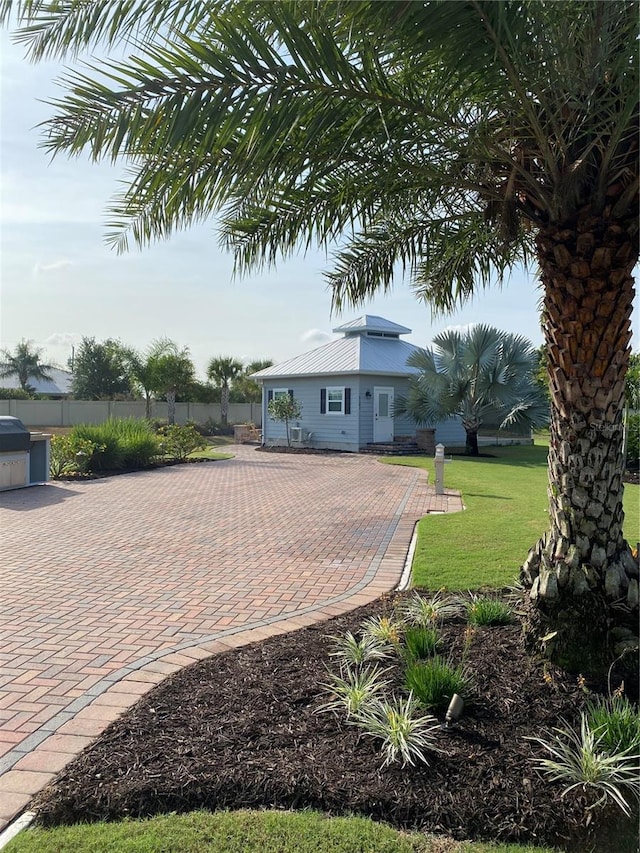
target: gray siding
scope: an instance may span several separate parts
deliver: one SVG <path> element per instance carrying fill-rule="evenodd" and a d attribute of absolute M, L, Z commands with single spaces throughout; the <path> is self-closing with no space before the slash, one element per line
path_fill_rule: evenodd
<path fill-rule="evenodd" d="M 295 398 L 302 407 L 301 417 L 293 423 L 312 435 L 309 445 L 316 448 L 356 451 L 359 449 L 358 436 L 359 401 L 359 378 L 353 376 L 325 378 L 290 378 L 286 380 L 270 380 L 263 383 L 263 442 L 268 445 L 286 445 L 286 424 L 271 420 L 266 411 L 269 390 L 282 389 L 292 390 Z M 351 388 L 351 411 L 350 415 L 332 414 L 320 414 L 320 389 L 334 386 Z"/>

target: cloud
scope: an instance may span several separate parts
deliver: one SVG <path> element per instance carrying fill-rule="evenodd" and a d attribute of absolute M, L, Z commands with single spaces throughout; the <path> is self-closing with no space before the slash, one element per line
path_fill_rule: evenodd
<path fill-rule="evenodd" d="M 34 277 L 38 277 L 40 275 L 63 270 L 73 266 L 73 262 L 67 259 L 61 259 L 48 264 L 43 264 L 37 263 L 34 265 L 33 272 Z"/>
<path fill-rule="evenodd" d="M 300 337 L 300 341 L 305 344 L 308 344 L 314 346 L 319 346 L 333 340 L 335 336 L 320 329 L 310 329 L 302 334 Z"/>
<path fill-rule="evenodd" d="M 52 346 L 69 347 L 73 346 L 81 341 L 83 335 L 76 333 L 52 333 L 42 342 L 46 346 Z"/>

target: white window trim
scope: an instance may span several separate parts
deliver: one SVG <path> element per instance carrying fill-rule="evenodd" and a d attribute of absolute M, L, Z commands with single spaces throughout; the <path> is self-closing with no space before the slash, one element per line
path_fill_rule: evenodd
<path fill-rule="evenodd" d="M 345 386 L 330 386 L 326 388 L 326 414 L 331 415 L 344 415 L 345 403 Z M 340 402 L 340 410 L 338 411 L 330 409 L 330 394 L 333 393 L 340 393 L 341 397 Z M 333 403 L 338 402 L 334 400 Z"/>
<path fill-rule="evenodd" d="M 280 397 L 289 395 L 289 392 L 287 388 L 273 388 L 272 391 L 272 399 L 274 400 Z"/>

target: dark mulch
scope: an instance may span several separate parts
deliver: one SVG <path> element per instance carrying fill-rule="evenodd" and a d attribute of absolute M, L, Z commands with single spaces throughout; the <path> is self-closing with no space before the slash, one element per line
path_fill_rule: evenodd
<path fill-rule="evenodd" d="M 468 703 L 458 729 L 438 735 L 444 753 L 432 755 L 429 766 L 384 767 L 374 740 L 318 708 L 329 698 L 320 685 L 327 680 L 329 636 L 357 630 L 364 616 L 391 611 L 394 596 L 386 596 L 373 604 L 336 619 L 203 660 L 165 680 L 116 721 L 36 798 L 37 822 L 43 825 L 208 808 L 272 807 L 315 808 L 332 814 L 359 813 L 402 827 L 416 827 L 461 838 L 547 842 L 584 850 L 585 796 L 561 797 L 561 786 L 547 784 L 531 766 L 532 756 L 541 752 L 524 737 L 549 732 L 563 718 L 574 722 L 585 698 L 575 679 L 552 667 L 544 667 L 525 653 L 519 625 L 477 629 L 467 660 L 476 685 L 476 697 Z M 442 629 L 449 651 L 459 659 L 464 644 L 465 624 L 454 620 Z"/>

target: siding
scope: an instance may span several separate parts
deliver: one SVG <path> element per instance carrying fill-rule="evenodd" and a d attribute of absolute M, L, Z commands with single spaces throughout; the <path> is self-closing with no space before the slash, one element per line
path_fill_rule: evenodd
<path fill-rule="evenodd" d="M 291 389 L 302 410 L 300 418 L 290 425 L 299 426 L 312 434 L 310 447 L 356 451 L 359 449 L 358 436 L 359 402 L 359 379 L 355 377 L 341 377 L 302 379 L 290 377 L 281 381 L 277 380 L 265 381 L 263 388 L 263 442 L 268 445 L 286 445 L 286 424 L 271 420 L 266 412 L 268 390 Z M 351 414 L 345 415 L 320 413 L 320 389 L 334 386 L 351 388 Z"/>

